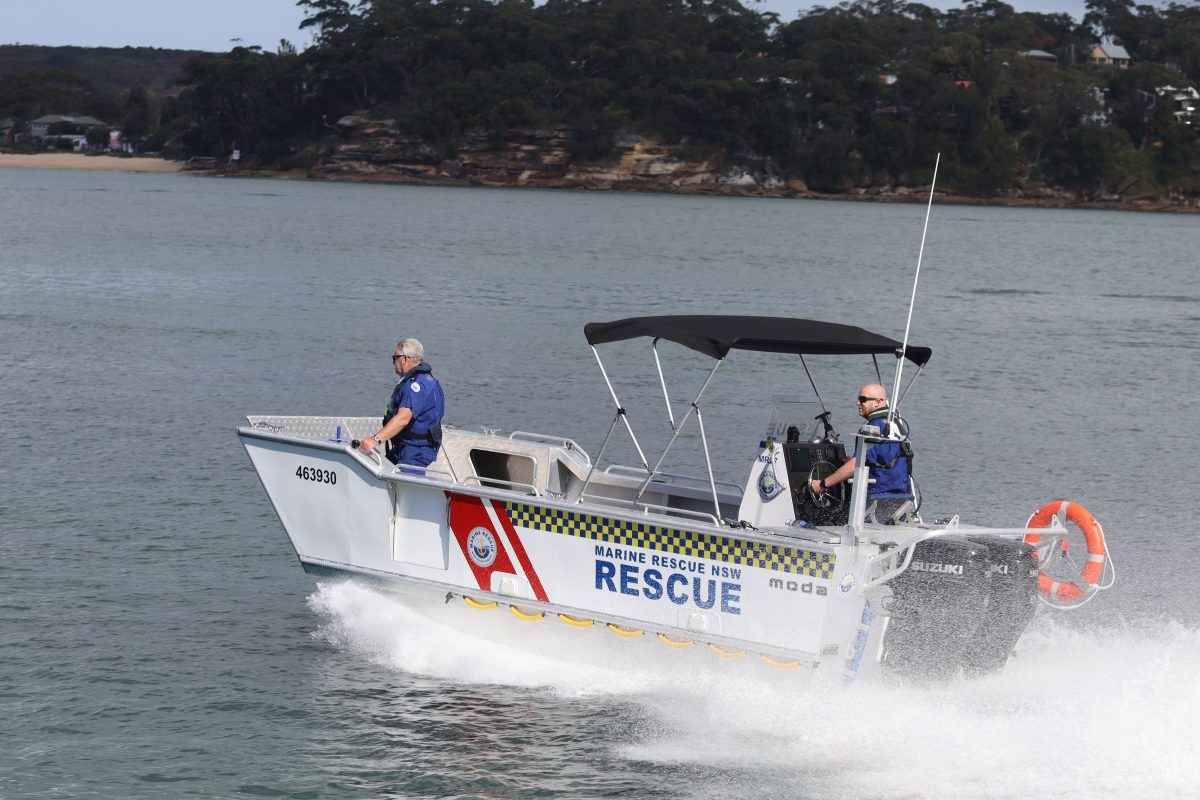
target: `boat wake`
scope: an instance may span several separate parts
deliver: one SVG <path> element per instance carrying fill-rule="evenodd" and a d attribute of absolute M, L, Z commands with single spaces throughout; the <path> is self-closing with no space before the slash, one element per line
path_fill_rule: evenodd
<path fill-rule="evenodd" d="M 1200 781 L 1200 763 L 1194 752 L 1200 723 L 1200 630 L 1174 621 L 1076 630 L 1040 614 L 1024 635 L 1004 673 L 975 680 L 923 686 L 857 683 L 853 687 L 806 682 L 797 672 L 776 670 L 755 660 L 725 661 L 700 646 L 680 650 L 643 640 L 625 640 L 599 628 L 579 629 L 554 621 L 527 623 L 499 609 L 487 612 L 382 593 L 353 582 L 323 583 L 308 602 L 325 620 L 318 637 L 386 668 L 455 683 L 526 687 L 573 697 L 631 701 L 643 716 L 637 742 L 608 744 L 615 756 L 635 761 L 715 769 L 724 777 L 695 786 L 689 797 L 732 796 L 754 784 L 756 795 L 814 798 L 990 798 L 1127 796 L 1141 798 L 1189 796 Z"/>

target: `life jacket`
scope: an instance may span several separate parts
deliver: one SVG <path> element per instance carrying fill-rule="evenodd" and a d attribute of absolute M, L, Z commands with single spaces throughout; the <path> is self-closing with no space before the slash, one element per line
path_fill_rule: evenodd
<path fill-rule="evenodd" d="M 908 492 L 912 465 L 913 447 L 907 438 L 899 442 L 881 442 L 868 447 L 866 465 L 872 469 L 875 481 L 869 494 Z M 885 407 L 870 413 L 866 418 L 867 424 L 875 426 L 886 435 L 886 423 L 889 408 Z M 889 460 L 883 451 L 892 456 Z"/>
<path fill-rule="evenodd" d="M 440 415 L 431 424 L 424 420 L 419 420 L 415 414 L 409 425 L 387 442 L 386 451 L 390 454 L 404 445 L 424 447 L 439 447 L 443 439 Z M 432 386 L 436 388 L 436 398 L 444 402 L 440 385 L 432 375 L 432 367 L 423 361 L 403 374 L 395 386 L 388 406 L 383 417 L 383 422 L 385 426 L 398 411 L 403 388 L 409 383 L 424 375 L 429 375 L 432 380 Z"/>

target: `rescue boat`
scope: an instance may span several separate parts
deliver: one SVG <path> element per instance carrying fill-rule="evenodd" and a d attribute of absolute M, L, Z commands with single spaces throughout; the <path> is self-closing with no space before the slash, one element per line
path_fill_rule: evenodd
<path fill-rule="evenodd" d="M 570 437 L 445 426 L 439 458 L 424 469 L 391 464 L 378 450 L 366 456 L 356 446 L 380 425 L 375 417 L 251 416 L 237 432 L 305 570 L 316 575 L 348 575 L 409 592 L 455 600 L 475 609 L 504 609 L 524 620 L 549 620 L 682 647 L 705 644 L 715 656 L 738 658 L 753 654 L 769 665 L 848 680 L 878 673 L 936 680 L 999 671 L 1039 606 L 1077 606 L 1113 582 L 1101 526 L 1078 504 L 1055 500 L 1012 529 L 979 527 L 954 517 L 925 521 L 919 487 L 911 479 L 908 493 L 871 498 L 868 459 L 858 458 L 849 490 L 812 494 L 808 484 L 877 442 L 907 442 L 908 431 L 898 409 L 932 353 L 850 325 L 789 318 L 734 316 L 655 316 L 589 324 L 583 330 L 614 402 L 615 414 L 595 459 Z M 816 399 L 776 402 L 744 484 L 718 482 L 704 426 L 701 402 L 718 368 L 737 351 L 759 351 L 799 358 Z M 815 356 L 870 356 L 878 374 L 880 356 L 917 366 L 883 432 L 871 425 L 854 429 L 844 442 L 813 380 L 808 361 Z M 599 353 L 604 344 L 638 338 L 650 341 L 673 434 L 654 464 L 647 458 Z M 659 357 L 659 341 L 673 342 L 712 358 L 711 371 L 681 418 L 676 420 Z M 686 427 L 695 424 L 706 471 L 697 476 L 664 472 L 663 463 Z M 634 466 L 603 462 L 617 432 L 627 433 L 640 462 Z M 1069 523 L 1086 537 L 1087 561 L 1081 571 L 1073 567 Z"/>

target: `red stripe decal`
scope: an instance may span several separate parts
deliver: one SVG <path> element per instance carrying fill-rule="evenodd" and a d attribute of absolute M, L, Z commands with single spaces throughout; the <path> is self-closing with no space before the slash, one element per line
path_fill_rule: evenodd
<path fill-rule="evenodd" d="M 500 502 L 495 502 L 491 504 L 496 513 L 497 519 L 499 519 L 513 551 L 530 584 L 536 599 L 548 603 L 548 598 L 531 561 L 512 523 L 506 507 Z"/>
<path fill-rule="evenodd" d="M 517 574 L 505 550 L 501 545 L 493 524 L 481 498 L 465 494 L 449 493 L 450 507 L 449 521 L 453 533 L 480 589 L 491 592 L 491 576 L 493 572 Z M 507 520 L 506 516 L 500 518 Z"/>

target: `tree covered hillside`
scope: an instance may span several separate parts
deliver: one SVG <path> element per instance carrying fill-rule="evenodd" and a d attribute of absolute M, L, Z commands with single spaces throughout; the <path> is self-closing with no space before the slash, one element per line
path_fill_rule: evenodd
<path fill-rule="evenodd" d="M 302 53 L 284 42 L 274 54 L 248 47 L 184 64 L 177 95 L 162 107 L 159 141 L 189 154 L 226 155 L 235 147 L 264 166 L 318 158 L 334 135 L 334 122 L 347 114 L 394 121 L 390 127 L 451 158 L 468 135 L 483 131 L 500 142 L 513 129 L 565 128 L 572 160 L 603 160 L 625 132 L 654 137 L 701 157 L 769 159 L 781 173 L 822 191 L 926 182 L 935 152 L 942 152 L 944 184 L 961 192 L 988 195 L 1044 185 L 1095 195 L 1134 185 L 1143 194 L 1197 193 L 1200 188 L 1195 121 L 1177 92 L 1200 83 L 1200 3 L 1134 6 L 1131 0 L 1090 0 L 1082 22 L 1062 14 L 1019 13 L 1000 0 L 971 0 L 951 12 L 892 0 L 859 0 L 814 9 L 789 22 L 733 0 L 549 0 L 536 6 L 528 0 L 300 0 L 314 44 Z M 1088 64 L 1094 46 L 1103 40 L 1118 45 L 1130 58 L 1125 65 Z"/>

